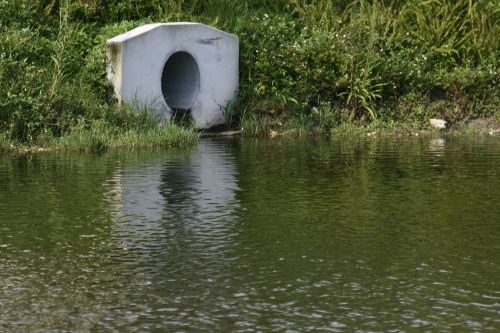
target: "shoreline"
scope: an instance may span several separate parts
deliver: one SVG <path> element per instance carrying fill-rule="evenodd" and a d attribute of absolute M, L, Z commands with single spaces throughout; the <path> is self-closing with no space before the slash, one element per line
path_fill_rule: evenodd
<path fill-rule="evenodd" d="M 118 149 L 161 149 L 189 147 L 195 146 L 199 139 L 208 138 L 236 137 L 276 139 L 299 138 L 372 138 L 408 138 L 446 136 L 495 137 L 500 138 L 500 120 L 493 117 L 475 119 L 462 124 L 456 124 L 444 129 L 421 128 L 407 124 L 398 124 L 378 122 L 367 124 L 359 124 L 345 123 L 333 128 L 329 132 L 325 132 L 317 127 L 305 128 L 274 128 L 268 125 L 260 130 L 258 134 L 247 131 L 243 128 L 231 128 L 218 131 L 202 131 L 198 132 L 191 128 L 176 125 L 159 127 L 160 130 L 128 131 L 112 135 L 105 133 L 100 134 L 89 132 L 72 133 L 58 138 L 52 138 L 42 145 L 19 143 L 0 136 L 0 152 L 20 153 L 18 154 L 68 151 L 84 153 L 98 153 Z"/>

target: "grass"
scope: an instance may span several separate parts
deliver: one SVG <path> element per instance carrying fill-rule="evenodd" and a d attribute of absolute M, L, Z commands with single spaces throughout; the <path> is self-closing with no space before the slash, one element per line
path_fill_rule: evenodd
<path fill-rule="evenodd" d="M 0 152 L 3 151 L 9 150 L 10 149 L 12 145 L 12 141 L 8 139 L 6 135 L 1 133 L 0 134 Z"/>
<path fill-rule="evenodd" d="M 192 147 L 196 145 L 200 134 L 198 130 L 189 124 L 179 124 L 175 122 L 161 122 L 149 113 L 140 112 L 134 113 L 129 109 L 130 113 L 121 121 L 120 126 L 114 125 L 98 120 L 72 128 L 60 136 L 54 136 L 49 132 L 44 135 L 38 136 L 36 142 L 28 143 L 11 139 L 6 134 L 0 135 L 0 151 L 51 151 L 58 150 L 92 152 L 102 152 L 117 148 L 161 148 L 184 147 Z"/>
<path fill-rule="evenodd" d="M 420 121 L 403 121 L 385 120 L 377 119 L 371 122 L 355 121 L 343 121 L 325 126 L 318 126 L 319 122 L 310 117 L 306 118 L 303 114 L 299 114 L 297 118 L 279 119 L 272 117 L 259 117 L 251 114 L 242 118 L 243 135 L 248 136 L 256 136 L 272 138 L 278 137 L 283 138 L 312 136 L 341 137 L 407 137 L 451 135 L 456 135 L 465 137 L 500 136 L 500 120 L 493 116 L 472 122 L 465 122 L 446 127 L 448 129 L 440 130 L 434 129 L 428 121 L 424 122 Z"/>
<path fill-rule="evenodd" d="M 48 138 L 40 144 L 39 148 L 43 149 L 58 150 L 101 152 L 111 149 L 124 147 L 129 148 L 160 148 L 183 147 L 191 147 L 196 145 L 199 135 L 197 131 L 191 127 L 180 126 L 174 123 L 168 123 L 159 125 L 155 127 L 144 129 L 131 129 L 124 131 L 118 128 L 106 129 L 100 128 L 96 128 L 89 130 L 75 130 L 64 136 Z"/>
<path fill-rule="evenodd" d="M 179 21 L 196 21 L 206 23 L 240 36 L 240 91 L 236 109 L 228 115 L 228 122 L 240 126 L 248 135 L 302 135 L 353 131 L 353 126 L 365 129 L 380 126 L 419 127 L 424 129 L 429 118 L 442 118 L 450 124 L 459 124 L 475 118 L 490 117 L 496 113 L 500 104 L 499 73 L 500 57 L 500 10 L 495 0 L 387 0 L 299 0 L 238 2 L 226 0 L 154 0 L 144 1 L 122 0 L 37 0 L 0 1 L 0 147 L 20 146 L 53 147 L 95 147 L 85 149 L 96 150 L 117 146 L 170 146 L 191 142 L 194 131 L 188 127 L 183 129 L 157 127 L 158 120 L 139 112 L 134 116 L 130 109 L 117 107 L 105 79 L 105 40 L 145 23 Z"/>

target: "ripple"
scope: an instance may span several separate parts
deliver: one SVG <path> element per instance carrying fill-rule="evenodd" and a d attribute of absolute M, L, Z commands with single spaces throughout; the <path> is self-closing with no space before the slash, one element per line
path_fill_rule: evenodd
<path fill-rule="evenodd" d="M 406 331 L 421 330 L 451 332 L 458 328 L 474 331 L 497 332 L 500 328 L 499 260 L 497 254 L 500 249 L 499 199 L 500 143 L 496 141 L 469 142 L 453 138 L 438 139 L 346 141 L 296 140 L 204 140 L 192 151 L 140 151 L 88 156 L 59 154 L 28 157 L 0 157 L 0 330 L 5 331 L 274 331 Z"/>

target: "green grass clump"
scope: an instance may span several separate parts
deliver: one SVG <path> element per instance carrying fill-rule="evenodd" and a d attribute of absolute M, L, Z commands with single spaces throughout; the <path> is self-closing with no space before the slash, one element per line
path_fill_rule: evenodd
<path fill-rule="evenodd" d="M 5 134 L 0 133 L 0 151 L 4 151 L 9 149 L 11 145 L 12 144 L 10 140 L 8 140 Z"/>
<path fill-rule="evenodd" d="M 55 138 L 51 138 L 42 143 L 42 146 L 50 147 L 52 149 L 75 150 L 83 151 L 100 152 L 110 149 L 122 147 L 133 148 L 160 148 L 183 147 L 190 147 L 195 146 L 199 135 L 193 128 L 182 127 L 174 123 L 168 123 L 145 129 L 130 129 L 125 131 L 119 128 L 102 128 L 98 125 L 94 128 L 86 130 L 76 130 L 62 137 Z"/>

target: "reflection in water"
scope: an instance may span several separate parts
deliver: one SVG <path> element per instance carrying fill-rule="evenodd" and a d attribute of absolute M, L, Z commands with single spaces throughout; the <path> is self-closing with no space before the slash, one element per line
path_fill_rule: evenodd
<path fill-rule="evenodd" d="M 115 273 L 108 254 L 114 247 L 110 238 L 109 217 L 106 203 L 102 199 L 102 181 L 111 175 L 113 169 L 108 162 L 114 160 L 114 156 L 67 156 L 63 154 L 27 154 L 19 156 L 0 156 L 0 332 L 54 331 L 61 330 L 88 331 L 100 317 L 99 309 L 109 301 L 116 303 L 112 294 L 99 292 L 109 287 Z"/>
<path fill-rule="evenodd" d="M 498 254 L 500 250 L 500 142 L 494 141 L 429 140 L 420 138 L 411 140 L 299 140 L 295 141 L 261 140 L 201 141 L 194 151 L 138 151 L 93 155 L 42 154 L 0 158 L 0 331 L 133 331 L 229 331 L 240 332 L 265 331 L 383 331 L 469 331 L 496 332 L 500 330 L 500 264 Z"/>
<path fill-rule="evenodd" d="M 429 141 L 429 151 L 434 153 L 437 155 L 441 155 L 442 151 L 443 153 L 445 149 L 446 140 L 443 138 L 437 138 Z"/>
<path fill-rule="evenodd" d="M 206 234 L 214 229 L 225 228 L 224 224 L 231 223 L 236 217 L 235 213 L 239 206 L 235 196 L 239 188 L 237 182 L 238 177 L 234 156 L 228 154 L 224 142 L 210 141 L 201 141 L 196 151 L 188 157 L 178 163 L 170 163 L 164 164 L 161 173 L 160 193 L 165 199 L 164 219 L 180 219 L 192 222 L 185 226 L 194 233 Z"/>
<path fill-rule="evenodd" d="M 174 158 L 159 160 L 142 168 L 126 169 L 118 169 L 114 176 L 108 195 L 113 201 L 115 207 L 117 235 L 124 235 L 123 242 L 130 243 L 128 247 L 136 245 L 161 246 L 166 240 L 181 241 L 187 244 L 193 242 L 193 247 L 204 243 L 204 238 L 212 239 L 219 232 L 224 239 L 229 239 L 231 225 L 237 217 L 235 213 L 239 206 L 236 199 L 237 183 L 237 172 L 234 159 L 228 152 L 224 142 L 210 141 L 201 141 L 195 151 L 179 155 Z M 181 231 L 189 238 L 174 237 Z M 210 250 L 209 246 L 204 250 Z"/>
<path fill-rule="evenodd" d="M 122 270 L 135 272 L 129 282 L 140 292 L 127 296 L 143 308 L 135 310 L 140 314 L 135 320 L 143 325 L 147 320 L 147 313 L 160 308 L 168 314 L 170 328 L 177 329 L 194 325 L 185 318 L 196 318 L 201 323 L 214 325 L 213 319 L 199 310 L 205 301 L 207 310 L 211 308 L 214 298 L 227 278 L 224 272 L 229 263 L 238 217 L 239 202 L 236 197 L 238 189 L 238 177 L 233 149 L 224 141 L 207 141 L 200 141 L 196 150 L 168 156 L 140 166 L 120 168 L 109 183 L 108 197 L 115 208 L 114 237 L 125 251 L 116 259 L 123 263 Z M 197 310 L 185 301 L 191 298 L 198 303 Z"/>

